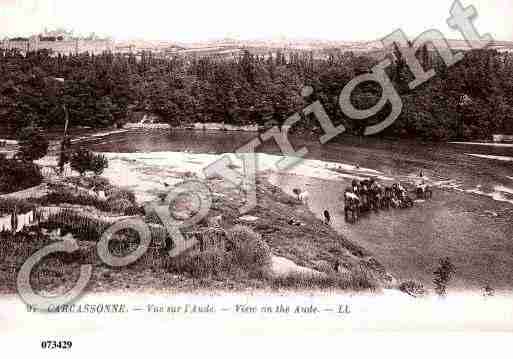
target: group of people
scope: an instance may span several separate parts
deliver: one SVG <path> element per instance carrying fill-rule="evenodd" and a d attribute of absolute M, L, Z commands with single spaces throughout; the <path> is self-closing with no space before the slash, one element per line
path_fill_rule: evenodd
<path fill-rule="evenodd" d="M 409 197 L 408 192 L 401 183 L 395 183 L 391 186 L 383 186 L 374 179 L 366 179 L 362 181 L 355 180 L 352 181 L 351 187 L 347 188 L 344 193 L 345 209 L 344 209 L 346 221 L 356 221 L 362 213 L 373 210 L 377 211 L 381 209 L 398 208 L 407 208 L 413 206 L 413 200 Z"/>

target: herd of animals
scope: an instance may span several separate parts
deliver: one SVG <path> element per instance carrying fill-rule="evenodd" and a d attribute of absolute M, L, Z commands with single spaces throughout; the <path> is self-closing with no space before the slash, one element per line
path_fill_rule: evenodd
<path fill-rule="evenodd" d="M 347 187 L 344 192 L 344 213 L 346 222 L 356 223 L 363 214 L 372 211 L 387 210 L 393 208 L 403 209 L 413 207 L 414 201 L 410 196 L 408 191 L 401 183 L 395 183 L 390 186 L 383 186 L 374 179 L 370 178 L 359 181 L 355 179 L 351 182 L 351 187 Z M 427 200 L 432 198 L 432 188 L 422 180 L 416 184 L 415 191 L 416 198 L 422 200 Z M 300 201 L 306 203 L 309 196 L 308 192 L 303 192 L 297 188 L 292 191 Z M 326 209 L 323 214 L 325 223 L 329 224 L 331 221 L 331 215 Z"/>
<path fill-rule="evenodd" d="M 348 222 L 356 222 L 363 213 L 371 211 L 387 210 L 391 208 L 408 208 L 413 206 L 414 202 L 405 187 L 399 183 L 395 183 L 391 186 L 383 186 L 374 179 L 366 179 L 362 181 L 353 180 L 351 187 L 345 189 L 344 195 L 345 207 L 344 205 L 345 220 Z M 432 198 L 432 189 L 423 182 L 416 185 L 415 193 L 418 199 L 426 200 Z"/>

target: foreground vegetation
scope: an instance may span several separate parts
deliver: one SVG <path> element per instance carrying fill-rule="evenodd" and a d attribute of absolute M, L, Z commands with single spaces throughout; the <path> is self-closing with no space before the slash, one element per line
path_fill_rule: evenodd
<path fill-rule="evenodd" d="M 50 184 L 48 195 L 39 198 L 20 201 L 0 199 L 6 212 L 13 208 L 57 207 L 62 209 L 18 234 L 2 233 L 0 237 L 4 245 L 0 246 L 0 293 L 14 293 L 17 273 L 26 259 L 45 246 L 66 237 L 77 239 L 80 249 L 72 254 L 58 253 L 45 258 L 33 274 L 34 287 L 49 293 L 56 293 L 70 288 L 76 280 L 80 264 L 93 264 L 94 272 L 88 291 L 139 290 L 195 291 L 200 290 L 268 290 L 289 289 L 372 290 L 396 285 L 393 279 L 378 262 L 362 249 L 350 243 L 314 217 L 303 204 L 264 181 L 259 181 L 258 189 L 259 205 L 251 214 L 257 220 L 247 223 L 240 219 L 237 191 L 218 179 L 209 180 L 212 191 L 216 194 L 209 217 L 194 226 L 183 230 L 184 236 L 197 238 L 199 244 L 192 251 L 175 258 L 170 258 L 168 252 L 174 245 L 158 218 L 152 213 L 147 213 L 136 202 L 132 192 L 115 187 L 100 176 L 71 178 Z M 148 251 L 136 262 L 124 268 L 112 268 L 102 262 L 98 256 L 96 246 L 104 229 L 125 215 L 141 215 L 151 228 L 152 242 Z M 128 229 L 116 233 L 109 247 L 113 255 L 124 256 L 135 250 L 139 242 L 137 234 Z M 272 261 L 276 255 L 308 268 L 308 273 L 294 272 L 276 275 Z M 105 191 L 106 201 L 101 201 L 89 191 L 94 188 Z"/>
<path fill-rule="evenodd" d="M 153 113 L 174 125 L 184 125 L 195 122 L 222 122 L 239 125 L 257 123 L 262 125 L 271 121 L 281 124 L 289 116 L 306 105 L 306 99 L 300 95 L 303 85 L 312 85 L 315 94 L 307 101 L 320 99 L 334 123 L 344 123 L 351 133 L 360 133 L 366 121 L 353 121 L 344 116 L 338 105 L 338 97 L 342 88 L 355 76 L 369 71 L 385 54 L 359 55 L 334 49 L 320 59 L 310 52 L 279 52 L 266 56 L 256 55 L 246 52 L 238 58 L 224 59 L 218 57 L 158 59 L 147 53 L 140 59 L 109 54 L 98 56 L 88 55 L 52 56 L 47 52 L 29 53 L 25 58 L 15 51 L 0 52 L 0 124 L 18 128 L 36 124 L 44 128 L 64 125 L 63 104 L 69 109 L 69 118 L 72 126 L 104 127 L 121 124 L 137 112 Z M 424 47 L 417 53 L 425 69 L 434 68 L 437 76 L 412 92 L 406 84 L 412 79 L 404 60 L 396 49 L 393 63 L 387 70 L 404 103 L 402 116 L 382 134 L 434 140 L 453 138 L 489 138 L 492 133 L 513 131 L 513 54 L 489 50 L 469 51 L 460 63 L 448 69 L 437 55 Z M 366 84 L 353 93 L 353 101 L 359 108 L 369 108 L 379 100 L 380 90 L 371 84 Z M 303 122 L 295 130 L 312 131 L 319 125 L 311 119 Z M 378 122 L 390 110 L 386 109 L 366 122 Z"/>

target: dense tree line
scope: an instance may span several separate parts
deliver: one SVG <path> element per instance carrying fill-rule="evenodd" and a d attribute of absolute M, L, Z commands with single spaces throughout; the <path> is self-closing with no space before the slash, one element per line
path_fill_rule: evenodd
<path fill-rule="evenodd" d="M 64 124 L 63 104 L 68 108 L 71 126 L 105 127 L 123 124 L 136 110 L 154 113 L 174 125 L 198 122 L 224 122 L 229 124 L 280 123 L 315 100 L 320 100 L 333 122 L 342 123 L 353 133 L 360 133 L 363 126 L 381 121 L 390 109 L 385 109 L 371 119 L 355 121 L 344 116 L 338 104 L 338 97 L 343 87 L 356 76 L 369 71 L 384 54 L 361 54 L 332 50 L 320 59 L 311 52 L 277 52 L 267 55 L 256 55 L 246 51 L 240 56 L 228 59 L 217 56 L 205 57 L 180 57 L 161 59 L 147 53 L 141 57 L 106 54 L 96 56 L 87 54 L 65 56 L 51 54 L 45 51 L 23 55 L 15 51 L 0 52 L 0 126 L 7 125 L 18 129 L 32 124 L 45 128 Z M 417 89 L 411 91 L 407 85 L 412 76 L 398 50 L 393 51 L 396 56 L 389 55 L 393 62 L 387 71 L 403 101 L 404 107 L 400 117 L 382 135 L 412 137 L 433 140 L 443 140 L 451 138 L 488 138 L 492 133 L 513 132 L 513 54 L 498 52 L 494 50 L 479 50 L 467 52 L 463 61 L 448 69 L 437 55 L 424 47 L 417 54 L 425 69 L 434 68 L 437 75 Z M 370 82 L 358 87 L 351 98 L 357 108 L 371 108 L 381 97 L 381 89 Z M 311 118 L 300 123 L 295 130 L 304 131 L 314 130 L 319 124 Z M 306 100 L 300 93 L 304 85 L 311 85 L 315 92 Z"/>

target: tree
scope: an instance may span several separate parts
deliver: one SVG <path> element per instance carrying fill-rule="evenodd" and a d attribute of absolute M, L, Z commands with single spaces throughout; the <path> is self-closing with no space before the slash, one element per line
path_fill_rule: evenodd
<path fill-rule="evenodd" d="M 18 155 L 22 160 L 31 162 L 38 159 L 44 157 L 47 153 L 49 145 L 49 142 L 43 134 L 42 130 L 35 126 L 30 126 L 22 129 L 17 133 L 17 138 L 19 145 Z"/>
<path fill-rule="evenodd" d="M 92 160 L 92 152 L 91 152 L 84 148 L 81 148 L 72 154 L 70 164 L 72 169 L 78 172 L 82 176 L 90 169 L 90 165 Z"/>
<path fill-rule="evenodd" d="M 62 172 L 64 168 L 65 164 L 69 163 L 71 159 L 72 154 L 71 151 L 71 140 L 68 138 L 66 138 L 62 141 L 61 146 L 61 153 L 59 159 L 59 164 L 58 164 L 61 171 Z"/>

